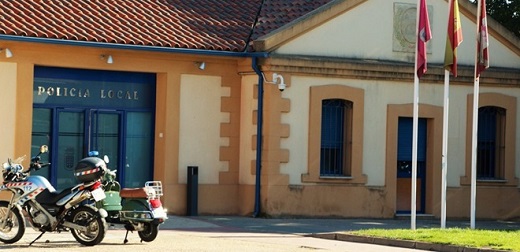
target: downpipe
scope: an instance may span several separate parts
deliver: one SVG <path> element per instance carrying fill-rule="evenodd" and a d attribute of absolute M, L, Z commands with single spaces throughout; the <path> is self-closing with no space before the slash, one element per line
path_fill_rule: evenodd
<path fill-rule="evenodd" d="M 261 200 L 260 196 L 261 184 L 261 176 L 262 148 L 263 114 L 263 86 L 264 82 L 263 75 L 257 64 L 259 59 L 256 57 L 252 57 L 252 67 L 258 76 L 258 98 L 257 125 L 256 154 L 256 172 L 255 195 L 255 203 L 253 217 L 259 217 L 261 210 Z"/>

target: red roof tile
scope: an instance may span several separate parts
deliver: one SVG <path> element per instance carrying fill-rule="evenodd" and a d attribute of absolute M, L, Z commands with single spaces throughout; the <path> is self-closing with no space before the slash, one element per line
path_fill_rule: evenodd
<path fill-rule="evenodd" d="M 0 34 L 8 35 L 121 44 L 226 51 L 244 51 L 247 41 L 264 35 L 333 0 L 265 0 L 255 29 L 251 31 L 262 0 L 229 1 L 225 0 L 30 0 L 0 1 Z"/>

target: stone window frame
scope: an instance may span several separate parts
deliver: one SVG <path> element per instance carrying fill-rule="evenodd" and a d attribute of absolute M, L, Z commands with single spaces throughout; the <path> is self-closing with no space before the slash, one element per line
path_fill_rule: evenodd
<path fill-rule="evenodd" d="M 367 178 L 362 172 L 363 147 L 364 111 L 364 90 L 342 85 L 329 84 L 331 85 L 316 86 L 310 87 L 309 122 L 308 170 L 308 174 L 302 174 L 302 182 L 327 183 L 340 183 L 363 184 L 367 183 Z M 351 101 L 353 103 L 352 118 L 352 139 L 351 158 L 350 176 L 334 177 L 320 177 L 321 126 L 322 110 L 322 101 L 327 99 L 339 99 Z"/>
<path fill-rule="evenodd" d="M 477 184 L 483 186 L 487 185 L 492 186 L 518 186 L 518 180 L 515 176 L 516 131 L 517 109 L 517 102 L 516 97 L 497 93 L 479 93 L 479 108 L 489 106 L 493 106 L 503 108 L 506 110 L 505 142 L 504 165 L 504 180 L 477 180 Z M 460 183 L 462 185 L 471 185 L 471 164 L 472 150 L 471 152 L 472 140 L 473 100 L 473 94 L 468 94 L 467 99 L 466 136 L 465 176 L 461 176 Z"/>

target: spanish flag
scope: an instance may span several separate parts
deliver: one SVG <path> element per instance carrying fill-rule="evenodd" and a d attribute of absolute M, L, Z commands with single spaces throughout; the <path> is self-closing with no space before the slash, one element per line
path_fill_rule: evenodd
<path fill-rule="evenodd" d="M 459 10 L 458 5 L 458 0 L 449 0 L 449 13 L 447 35 L 445 53 L 444 63 L 445 69 L 449 71 L 456 77 L 457 75 L 457 48 L 463 40 Z"/>

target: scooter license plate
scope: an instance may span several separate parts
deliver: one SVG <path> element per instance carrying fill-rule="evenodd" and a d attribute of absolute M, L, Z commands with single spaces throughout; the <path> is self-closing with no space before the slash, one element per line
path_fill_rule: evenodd
<path fill-rule="evenodd" d="M 103 188 L 98 188 L 92 191 L 91 192 L 91 193 L 93 197 L 96 202 L 102 200 L 106 198 L 105 192 L 101 189 Z"/>

